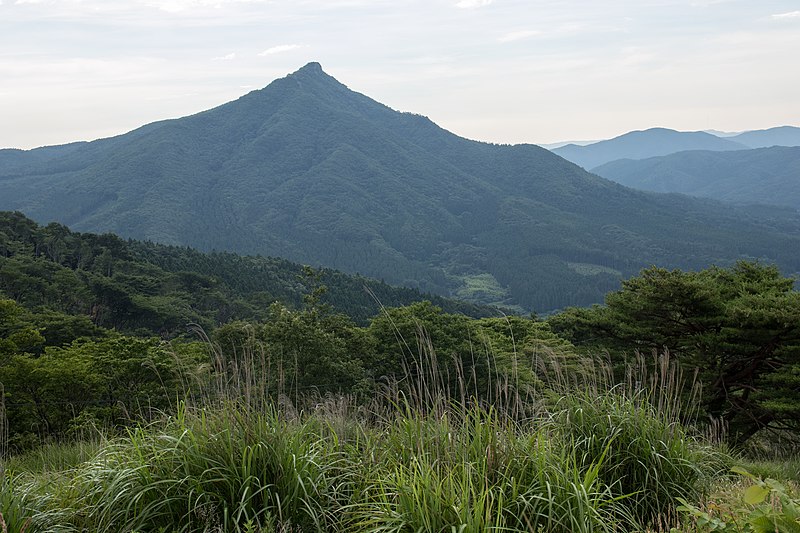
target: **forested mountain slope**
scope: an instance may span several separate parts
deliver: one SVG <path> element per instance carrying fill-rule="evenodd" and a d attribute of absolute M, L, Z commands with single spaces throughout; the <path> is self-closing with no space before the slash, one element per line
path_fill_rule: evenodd
<path fill-rule="evenodd" d="M 690 151 L 641 160 L 618 160 L 593 169 L 595 173 L 630 187 L 657 192 L 674 192 L 740 203 L 754 203 L 778 205 L 800 209 L 800 147 L 775 147 L 730 152 Z"/>
<path fill-rule="evenodd" d="M 740 258 L 761 258 L 778 263 L 785 272 L 800 272 L 800 223 L 795 219 L 764 221 L 715 202 L 634 191 L 591 174 L 548 151 L 532 145 L 502 146 L 467 140 L 441 129 L 425 117 L 393 110 L 345 87 L 313 64 L 220 107 L 185 118 L 154 123 L 119 137 L 31 151 L 0 151 L 0 209 L 20 210 L 41 223 L 56 220 L 80 231 L 107 232 L 174 245 L 284 257 L 293 261 L 335 268 L 446 295 L 540 311 L 601 301 L 605 293 L 618 287 L 620 278 L 652 264 L 689 269 L 728 263 Z"/>
<path fill-rule="evenodd" d="M 475 317 L 499 316 L 499 310 L 422 294 L 413 289 L 392 287 L 384 283 L 327 269 L 315 272 L 282 259 L 235 255 L 231 253 L 202 253 L 192 249 L 137 241 L 125 241 L 112 234 L 103 235 L 75 233 L 57 223 L 42 227 L 18 213 L 0 212 L 0 298 L 9 298 L 38 315 L 37 322 L 48 340 L 57 345 L 62 337 L 68 340 L 91 333 L 96 328 L 170 337 L 185 333 L 191 323 L 209 330 L 235 319 L 259 320 L 267 316 L 269 306 L 276 302 L 296 309 L 303 308 L 305 298 L 323 286 L 328 290 L 320 295 L 321 301 L 361 324 L 381 312 L 381 306 L 401 306 L 429 299 L 442 309 Z"/>

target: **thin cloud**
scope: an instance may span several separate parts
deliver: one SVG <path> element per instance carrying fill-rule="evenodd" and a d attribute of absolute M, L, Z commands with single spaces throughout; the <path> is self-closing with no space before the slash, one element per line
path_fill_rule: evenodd
<path fill-rule="evenodd" d="M 533 37 L 541 35 L 541 32 L 537 30 L 524 30 L 522 31 L 517 31 L 508 33 L 498 38 L 498 41 L 503 43 L 527 39 Z"/>
<path fill-rule="evenodd" d="M 455 4 L 455 7 L 466 9 L 473 9 L 487 6 L 491 4 L 493 0 L 461 0 Z"/>
<path fill-rule="evenodd" d="M 450 63 L 454 60 L 448 56 L 423 56 L 419 57 L 411 58 L 401 61 L 401 63 L 411 65 L 419 65 L 423 66 L 430 65 L 436 65 Z"/>
<path fill-rule="evenodd" d="M 271 47 L 263 51 L 258 54 L 260 56 L 265 56 L 277 54 L 287 52 L 302 47 L 297 44 L 285 44 Z"/>
<path fill-rule="evenodd" d="M 144 4 L 150 7 L 154 7 L 162 11 L 173 13 L 180 13 L 180 12 L 211 8 L 218 9 L 226 6 L 240 4 L 261 3 L 267 0 L 143 0 Z"/>
<path fill-rule="evenodd" d="M 800 11 L 791 11 L 793 12 L 789 12 L 780 14 L 773 14 L 772 17 L 774 19 L 781 19 L 800 18 Z"/>
<path fill-rule="evenodd" d="M 229 53 L 229 54 L 222 56 L 214 57 L 213 56 L 212 61 L 228 61 L 232 60 L 236 58 L 236 54 L 234 53 Z"/>

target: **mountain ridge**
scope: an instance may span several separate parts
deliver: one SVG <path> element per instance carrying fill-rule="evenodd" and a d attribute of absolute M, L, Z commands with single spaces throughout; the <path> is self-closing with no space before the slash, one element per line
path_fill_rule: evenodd
<path fill-rule="evenodd" d="M 583 146 L 569 144 L 552 151 L 588 170 L 617 159 L 642 159 L 691 149 L 734 150 L 748 148 L 730 138 L 721 138 L 705 132 L 680 132 L 672 129 L 655 127 L 644 130 L 632 131 L 610 139 Z"/>
<path fill-rule="evenodd" d="M 571 143 L 567 142 L 550 144 L 542 146 L 589 170 L 618 159 L 626 159 L 637 160 L 667 155 L 683 151 L 698 150 L 730 151 L 778 146 L 800 146 L 800 128 L 786 125 L 760 130 L 754 130 L 732 133 L 711 130 L 701 131 L 678 131 L 661 127 L 631 131 L 609 139 Z"/>
<path fill-rule="evenodd" d="M 729 138 L 745 145 L 750 148 L 765 148 L 773 146 L 784 146 L 789 147 L 800 146 L 800 128 L 788 125 L 784 125 L 767 129 L 746 131 Z"/>

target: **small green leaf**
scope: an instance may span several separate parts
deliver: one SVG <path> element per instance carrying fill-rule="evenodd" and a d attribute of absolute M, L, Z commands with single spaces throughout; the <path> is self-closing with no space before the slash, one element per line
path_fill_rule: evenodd
<path fill-rule="evenodd" d="M 737 474 L 753 479 L 755 478 L 755 476 L 742 467 L 738 466 L 731 467 L 731 471 Z"/>
<path fill-rule="evenodd" d="M 744 497 L 744 501 L 748 504 L 752 505 L 756 505 L 762 503 L 770 493 L 770 489 L 764 486 L 758 485 L 752 485 L 745 490 Z"/>

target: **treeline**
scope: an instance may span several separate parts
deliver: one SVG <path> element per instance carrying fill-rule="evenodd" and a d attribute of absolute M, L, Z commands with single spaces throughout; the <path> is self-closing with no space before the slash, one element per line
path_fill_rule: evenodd
<path fill-rule="evenodd" d="M 640 276 L 624 281 L 621 290 L 607 294 L 605 305 L 588 308 L 571 308 L 547 321 L 556 333 L 587 351 L 608 352 L 620 375 L 636 354 L 665 353 L 703 387 L 698 406 L 701 418 L 715 420 L 726 430 L 731 443 L 741 445 L 758 433 L 764 434 L 767 441 L 788 437 L 796 442 L 800 428 L 800 293 L 794 289 L 795 280 L 782 276 L 775 266 L 743 261 L 727 269 L 714 267 L 696 272 L 652 268 L 642 271 Z"/>
<path fill-rule="evenodd" d="M 240 385 L 244 396 L 252 397 L 255 386 L 259 396 L 286 398 L 298 405 L 309 395 L 350 395 L 367 400 L 378 388 L 405 376 L 413 379 L 432 375 L 454 394 L 492 399 L 513 375 L 515 389 L 535 386 L 537 379 L 533 370 L 542 350 L 571 358 L 570 344 L 555 336 L 546 324 L 522 317 L 472 319 L 464 315 L 447 313 L 427 302 L 389 309 L 373 318 L 368 326 L 358 326 L 345 315 L 333 313 L 317 297 L 321 290 L 309 296 L 305 310 L 294 310 L 276 302 L 267 309 L 263 321 L 234 321 L 215 329 L 208 340 L 139 338 L 100 328 L 59 347 L 46 342 L 47 330 L 36 323 L 37 317 L 11 300 L 0 300 L 0 408 L 9 451 L 28 449 L 39 442 L 64 439 L 94 427 L 113 429 L 170 412 L 179 398 L 213 397 L 220 382 L 227 393 Z"/>

